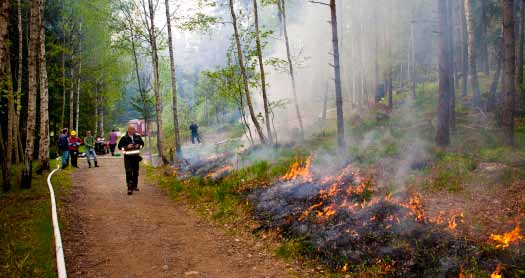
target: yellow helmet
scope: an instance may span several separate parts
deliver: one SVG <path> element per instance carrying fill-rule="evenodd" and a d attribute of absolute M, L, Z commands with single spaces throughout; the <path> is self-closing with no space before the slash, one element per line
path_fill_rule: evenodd
<path fill-rule="evenodd" d="M 71 131 L 71 136 L 76 136 L 77 134 L 78 133 L 74 130 Z"/>

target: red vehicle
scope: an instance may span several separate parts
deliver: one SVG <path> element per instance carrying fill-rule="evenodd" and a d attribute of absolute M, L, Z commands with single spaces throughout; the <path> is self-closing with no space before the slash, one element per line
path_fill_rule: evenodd
<path fill-rule="evenodd" d="M 144 119 L 136 119 L 128 121 L 128 124 L 132 124 L 136 126 L 136 131 L 142 136 L 150 136 L 152 133 L 152 125 L 151 121 L 149 122 L 148 123 L 148 134 L 146 134 L 146 123 Z"/>

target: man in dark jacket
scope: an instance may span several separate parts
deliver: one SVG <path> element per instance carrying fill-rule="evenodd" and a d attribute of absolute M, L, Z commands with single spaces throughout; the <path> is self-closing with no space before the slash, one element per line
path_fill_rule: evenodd
<path fill-rule="evenodd" d="M 118 149 L 122 151 L 124 155 L 124 162 L 126 175 L 126 179 L 128 191 L 128 195 L 132 195 L 134 191 L 138 191 L 139 162 L 142 160 L 139 150 L 145 145 L 140 135 L 136 133 L 136 129 L 135 126 L 130 124 L 127 132 L 120 140 L 118 144 Z"/>
<path fill-rule="evenodd" d="M 62 169 L 64 169 L 68 166 L 69 162 L 69 145 L 68 130 L 67 128 L 63 128 L 58 140 L 58 149 L 59 149 L 62 161 Z"/>
<path fill-rule="evenodd" d="M 200 136 L 198 130 L 198 125 L 193 122 L 192 122 L 189 128 L 191 132 L 191 138 L 192 144 L 195 144 L 195 138 L 199 144 L 201 143 L 200 138 Z"/>

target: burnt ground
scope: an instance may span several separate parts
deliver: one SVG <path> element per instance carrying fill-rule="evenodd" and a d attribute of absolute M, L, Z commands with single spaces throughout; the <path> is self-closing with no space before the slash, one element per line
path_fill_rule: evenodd
<path fill-rule="evenodd" d="M 227 235 L 224 230 L 199 219 L 195 213 L 169 199 L 166 194 L 153 185 L 144 184 L 144 178 L 140 178 L 139 186 L 141 191 L 131 196 L 126 196 L 125 179 L 122 159 L 100 159 L 101 168 L 91 169 L 79 169 L 73 172 L 71 194 L 66 201 L 65 211 L 67 222 L 63 224 L 63 234 L 68 273 L 70 277 L 256 277 L 290 277 L 285 263 L 275 258 L 261 248 L 257 242 Z M 80 161 L 81 168 L 87 168 L 84 161 Z"/>

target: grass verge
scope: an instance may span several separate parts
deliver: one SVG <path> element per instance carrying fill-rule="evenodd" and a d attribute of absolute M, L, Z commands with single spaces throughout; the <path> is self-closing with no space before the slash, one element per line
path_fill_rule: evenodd
<path fill-rule="evenodd" d="M 13 187 L 9 193 L 0 193 L 0 235 L 1 239 L 0 248 L 0 277 L 56 277 L 56 268 L 54 238 L 51 217 L 50 198 L 46 179 L 48 172 L 41 175 L 34 175 L 31 189 L 23 190 Z M 71 185 L 69 173 L 65 171 L 59 171 L 54 174 L 52 181 L 59 207 L 61 206 L 59 197 L 68 193 Z M 51 161 L 52 170 L 56 167 L 56 161 Z"/>

